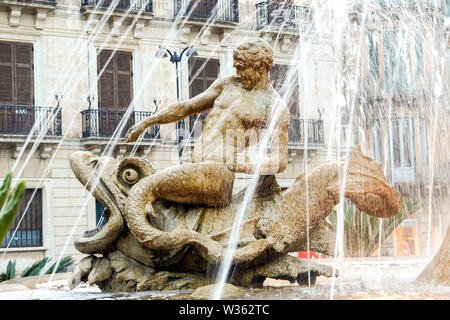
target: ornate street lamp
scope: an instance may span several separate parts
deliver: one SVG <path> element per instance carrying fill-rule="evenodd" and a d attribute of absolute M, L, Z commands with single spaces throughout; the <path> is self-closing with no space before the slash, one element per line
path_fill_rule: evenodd
<path fill-rule="evenodd" d="M 173 53 L 168 49 L 164 47 L 160 46 L 158 50 L 155 55 L 155 57 L 160 58 L 166 58 L 170 54 L 170 62 L 175 63 L 176 69 L 176 81 L 177 99 L 178 103 L 180 100 L 179 77 L 179 72 L 178 63 L 182 60 L 184 53 L 188 57 L 197 56 L 198 52 L 194 49 L 192 45 L 187 47 L 182 50 L 180 56 L 175 50 Z M 179 163 L 181 163 L 182 151 L 182 144 L 184 125 L 184 120 L 177 122 L 178 149 L 179 157 Z"/>

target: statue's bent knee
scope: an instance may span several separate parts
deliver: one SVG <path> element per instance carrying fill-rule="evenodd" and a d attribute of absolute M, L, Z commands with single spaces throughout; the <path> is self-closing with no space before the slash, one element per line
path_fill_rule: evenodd
<path fill-rule="evenodd" d="M 155 198 L 167 200 L 185 204 L 201 204 L 213 207 L 225 206 L 231 200 L 234 180 L 234 173 L 228 170 L 226 166 L 222 164 L 212 163 L 189 163 L 170 168 L 157 172 L 155 175 L 148 177 L 154 187 L 152 191 Z"/>

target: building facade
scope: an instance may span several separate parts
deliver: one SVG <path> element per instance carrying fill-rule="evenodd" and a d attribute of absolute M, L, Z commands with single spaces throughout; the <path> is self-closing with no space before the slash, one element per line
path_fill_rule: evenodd
<path fill-rule="evenodd" d="M 250 36 L 262 36 L 274 47 L 275 57 L 270 80 L 286 101 L 291 113 L 291 125 L 289 129 L 289 164 L 287 170 L 277 176 L 280 186 L 285 189 L 305 170 L 345 152 L 345 144 L 336 144 L 336 120 L 336 89 L 342 86 L 336 82 L 342 61 L 333 38 L 332 16 L 323 1 L 225 0 L 136 0 L 105 1 L 89 0 L 0 0 L 0 177 L 10 169 L 18 179 L 27 181 L 27 191 L 20 215 L 24 219 L 14 222 L 18 232 L 10 233 L 1 247 L 9 246 L 0 264 L 4 267 L 9 259 L 17 259 L 25 264 L 45 256 L 71 255 L 78 259 L 82 256 L 73 246 L 73 238 L 82 235 L 84 231 L 94 229 L 99 222 L 103 206 L 94 200 L 73 175 L 69 162 L 72 152 L 87 150 L 95 154 L 122 157 L 133 155 L 146 157 L 158 171 L 179 163 L 181 140 L 182 162 L 189 162 L 193 145 L 200 134 L 205 114 L 195 115 L 178 124 L 169 124 L 149 129 L 138 146 L 125 143 L 123 136 L 129 127 L 143 118 L 177 101 L 190 98 L 205 90 L 217 78 L 233 74 L 232 57 L 235 46 Z M 348 129 L 355 134 L 354 142 L 362 143 L 380 164 L 392 168 L 387 175 L 394 182 L 414 184 L 427 169 L 423 157 L 408 152 L 413 142 L 416 150 L 427 150 L 428 158 L 432 157 L 429 143 L 426 148 L 421 144 L 423 131 L 430 135 L 429 117 L 421 117 L 425 111 L 393 117 L 377 116 L 356 131 L 344 125 L 343 142 Z M 381 50 L 383 43 L 380 29 L 377 36 L 368 31 L 363 55 L 366 67 L 364 78 L 375 72 L 382 75 L 384 71 L 383 58 L 397 52 L 396 48 Z M 416 52 L 423 51 L 423 64 L 412 63 L 424 77 L 432 73 L 426 58 L 428 44 L 425 39 L 421 44 L 412 36 Z M 192 44 L 195 54 L 185 55 L 177 66 L 161 54 L 161 46 L 179 54 Z M 402 136 L 403 142 L 388 149 L 386 125 L 395 128 L 393 136 Z M 238 174 L 235 186 L 236 192 L 248 183 L 248 176 Z M 432 162 L 448 165 L 448 157 L 437 160 L 442 153 L 435 147 Z M 370 91 L 373 84 L 364 82 L 363 92 Z M 400 104 L 394 110 L 417 110 Z M 349 21 L 358 17 L 357 9 L 348 16 Z M 376 103 L 364 98 L 365 109 Z M 378 57 L 379 65 L 372 62 L 373 56 Z M 384 160 L 396 161 L 393 167 Z M 366 131 L 365 140 L 360 139 L 361 133 Z M 361 119 L 365 114 L 359 114 L 354 119 Z M 416 138 L 411 143 L 412 129 Z M 386 108 L 388 104 L 383 100 L 381 104 Z M 383 145 L 373 142 L 384 140 Z"/>
<path fill-rule="evenodd" d="M 181 135 L 183 163 L 189 161 L 193 144 L 201 131 L 204 114 L 186 119 L 181 125 L 169 124 L 148 130 L 137 149 L 123 140 L 127 128 L 144 117 L 181 99 L 193 97 L 207 88 L 216 78 L 233 74 L 232 53 L 236 45 L 250 36 L 263 35 L 275 48 L 275 63 L 271 72 L 274 85 L 288 102 L 292 117 L 289 133 L 289 166 L 279 177 L 280 186 L 287 188 L 304 169 L 303 153 L 308 152 L 310 161 L 319 163 L 326 147 L 326 133 L 319 107 L 314 110 L 303 106 L 318 100 L 323 107 L 331 102 L 331 82 L 318 78 L 313 80 L 315 96 L 303 100 L 302 91 L 311 90 L 302 81 L 299 67 L 292 58 L 301 35 L 313 19 L 313 13 L 302 3 L 282 4 L 268 1 L 200 0 L 197 5 L 192 1 L 171 0 L 137 1 L 8 1 L 0 1 L 0 102 L 0 149 L 1 177 L 12 169 L 15 177 L 27 182 L 27 194 L 20 212 L 22 222 L 16 221 L 2 247 L 9 245 L 1 265 L 13 258 L 26 263 L 45 256 L 71 255 L 78 259 L 82 256 L 73 246 L 73 238 L 97 226 L 102 208 L 75 178 L 69 164 L 69 155 L 79 150 L 88 150 L 97 155 L 128 156 L 132 154 L 147 157 L 156 169 L 162 169 L 179 163 L 178 139 Z M 314 41 L 307 66 L 328 74 L 333 66 L 330 44 L 323 38 Z M 167 59 L 155 56 L 161 45 L 178 54 L 191 44 L 197 52 L 195 56 L 185 56 L 179 64 L 179 85 L 177 89 L 175 65 Z M 244 188 L 247 178 L 242 174 L 235 183 L 236 190 Z M 283 79 L 287 73 L 292 74 L 290 84 L 285 86 Z M 126 111 L 132 109 L 127 122 L 121 121 Z M 281 4 L 285 8 L 282 15 L 274 13 Z M 124 124 L 121 132 L 115 131 L 120 123 Z"/>
<path fill-rule="evenodd" d="M 389 239 L 383 243 L 380 254 L 390 256 L 414 256 L 431 257 L 445 234 L 449 221 L 448 189 L 450 169 L 449 164 L 450 156 L 448 148 L 450 137 L 448 133 L 449 124 L 448 49 L 448 16 L 449 2 L 417 1 L 375 1 L 367 6 L 356 5 L 351 9 L 353 22 L 359 27 L 353 33 L 353 40 L 362 42 L 360 54 L 362 58 L 359 64 L 359 82 L 356 103 L 356 116 L 353 120 L 354 140 L 364 146 L 367 153 L 373 157 L 383 169 L 387 178 L 402 195 L 404 199 L 416 199 L 420 201 L 420 208 L 400 225 Z"/>

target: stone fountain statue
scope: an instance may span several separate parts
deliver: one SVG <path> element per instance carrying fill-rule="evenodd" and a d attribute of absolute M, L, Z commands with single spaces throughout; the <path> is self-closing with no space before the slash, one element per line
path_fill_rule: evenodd
<path fill-rule="evenodd" d="M 217 80 L 209 89 L 188 101 L 177 103 L 145 119 L 131 128 L 126 135 L 127 142 L 135 141 L 148 126 L 169 123 L 209 110 L 202 133 L 193 151 L 192 162 L 157 171 L 143 158 L 130 158 L 94 157 L 88 152 L 76 152 L 71 159 L 72 170 L 81 183 L 106 207 L 105 214 L 107 221 L 103 227 L 85 233 L 83 237 L 75 240 L 75 248 L 88 255 L 76 267 L 69 282 L 71 289 L 82 280 L 97 285 L 104 291 L 129 291 L 190 289 L 208 284 L 207 270 L 222 263 L 228 246 L 234 219 L 244 199 L 245 190 L 232 195 L 235 172 L 260 175 L 253 198 L 246 206 L 246 219 L 241 225 L 241 231 L 232 263 L 236 267 L 230 282 L 239 286 L 260 287 L 267 277 L 296 281 L 301 284 L 308 283 L 308 270 L 312 284 L 318 275 L 331 276 L 332 270 L 328 267 L 293 257 L 287 253 L 307 249 L 307 234 L 311 235 L 308 249 L 330 255 L 332 246 L 329 242 L 323 221 L 340 201 L 340 190 L 345 187 L 344 195 L 362 211 L 377 217 L 390 217 L 401 211 L 402 199 L 387 183 L 382 171 L 374 161 L 363 155 L 358 146 L 350 153 L 345 186 L 341 182 L 344 163 L 326 163 L 297 178 L 289 189 L 281 192 L 274 175 L 286 169 L 289 119 L 289 112 L 284 102 L 270 84 L 268 75 L 273 59 L 273 51 L 263 39 L 253 39 L 239 46 L 234 53 L 234 65 L 238 75 Z M 264 156 L 255 151 L 264 145 Z M 308 183 L 308 202 L 305 191 Z"/>

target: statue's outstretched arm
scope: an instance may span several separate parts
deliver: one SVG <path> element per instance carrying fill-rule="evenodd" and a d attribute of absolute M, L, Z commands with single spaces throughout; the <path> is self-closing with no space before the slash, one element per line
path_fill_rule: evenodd
<path fill-rule="evenodd" d="M 225 80 L 218 79 L 204 92 L 188 100 L 176 103 L 144 119 L 130 128 L 125 137 L 128 142 L 136 141 L 146 128 L 155 125 L 166 124 L 178 121 L 194 114 L 200 113 L 205 111 L 212 107 L 215 100 L 220 94 L 222 91 Z"/>

